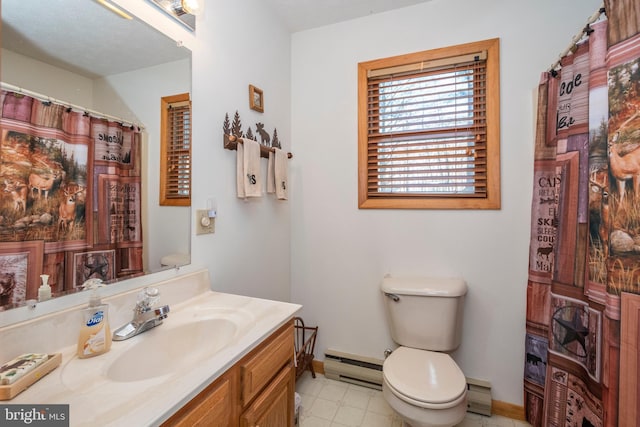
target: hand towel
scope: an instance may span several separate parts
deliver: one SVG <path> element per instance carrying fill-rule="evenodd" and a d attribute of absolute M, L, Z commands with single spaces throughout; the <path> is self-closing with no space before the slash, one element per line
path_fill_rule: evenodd
<path fill-rule="evenodd" d="M 262 183 L 260 173 L 260 144 L 256 141 L 247 138 L 243 139 L 244 151 L 243 159 L 244 173 L 244 191 L 246 197 L 262 197 Z"/>
<path fill-rule="evenodd" d="M 237 171 L 236 178 L 236 182 L 237 198 L 246 198 L 244 183 L 245 183 L 244 178 L 244 144 L 238 142 L 237 146 L 236 169 Z"/>
<path fill-rule="evenodd" d="M 269 151 L 268 163 L 267 174 L 267 193 L 270 194 L 275 193 L 275 154 L 273 151 Z"/>
<path fill-rule="evenodd" d="M 275 177 L 276 197 L 280 200 L 288 200 L 288 158 L 287 153 L 280 149 L 275 148 L 275 159 L 274 164 L 275 174 L 274 172 Z"/>

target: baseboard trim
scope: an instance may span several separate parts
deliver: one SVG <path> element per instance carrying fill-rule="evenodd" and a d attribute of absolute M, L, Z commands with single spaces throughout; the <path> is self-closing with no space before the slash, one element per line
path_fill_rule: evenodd
<path fill-rule="evenodd" d="M 313 368 L 316 373 L 324 375 L 325 373 L 324 367 L 324 363 L 320 361 L 314 360 L 312 360 L 312 364 Z"/>
<path fill-rule="evenodd" d="M 506 417 L 512 419 L 524 421 L 526 420 L 524 407 L 510 403 L 496 400 L 492 400 L 492 414 Z"/>
<path fill-rule="evenodd" d="M 512 419 L 526 421 L 524 407 L 506 402 L 496 400 L 492 400 L 492 414 L 505 417 Z M 323 361 L 313 360 L 312 363 L 315 372 L 323 375 L 325 374 L 324 365 Z"/>

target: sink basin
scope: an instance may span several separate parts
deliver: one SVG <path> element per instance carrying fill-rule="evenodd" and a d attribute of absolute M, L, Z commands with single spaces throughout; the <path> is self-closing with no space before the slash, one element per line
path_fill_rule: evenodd
<path fill-rule="evenodd" d="M 140 341 L 116 358 L 107 368 L 106 375 L 108 379 L 120 382 L 138 381 L 178 372 L 192 364 L 200 362 L 223 348 L 232 341 L 238 329 L 236 322 L 223 318 L 213 318 L 183 324 L 169 328 L 165 325 L 161 325 L 139 336 Z"/>
<path fill-rule="evenodd" d="M 222 307 L 203 304 L 176 310 L 160 325 L 128 340 L 114 342 L 110 352 L 94 358 L 82 359 L 73 356 L 60 370 L 61 381 L 66 389 L 74 391 L 87 390 L 99 384 L 126 384 L 145 381 L 163 381 L 163 377 L 184 374 L 243 337 L 255 324 L 255 315 L 242 307 Z"/>

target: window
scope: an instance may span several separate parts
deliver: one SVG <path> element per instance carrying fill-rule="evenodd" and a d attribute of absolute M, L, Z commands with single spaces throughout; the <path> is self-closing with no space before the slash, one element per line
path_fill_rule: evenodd
<path fill-rule="evenodd" d="M 192 128 L 191 117 L 191 105 L 188 93 L 161 98 L 161 154 L 160 177 L 160 206 L 190 206 L 191 192 L 191 132 Z"/>
<path fill-rule="evenodd" d="M 456 46 L 360 63 L 358 71 L 359 87 L 359 208 L 454 209 L 500 209 L 499 141 L 499 38 Z"/>

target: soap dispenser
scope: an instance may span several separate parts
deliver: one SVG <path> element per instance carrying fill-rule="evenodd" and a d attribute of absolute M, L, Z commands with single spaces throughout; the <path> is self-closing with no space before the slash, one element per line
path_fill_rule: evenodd
<path fill-rule="evenodd" d="M 39 302 L 51 299 L 52 294 L 51 293 L 51 288 L 48 283 L 49 275 L 43 274 L 39 276 L 41 277 L 42 284 L 38 289 L 38 300 Z"/>
<path fill-rule="evenodd" d="M 86 358 L 96 356 L 104 353 L 110 350 L 112 340 L 108 317 L 108 305 L 102 303 L 97 288 L 105 286 L 100 279 L 89 279 L 83 284 L 83 288 L 91 292 L 88 307 L 82 310 L 82 323 L 78 339 L 77 354 L 78 358 Z"/>

